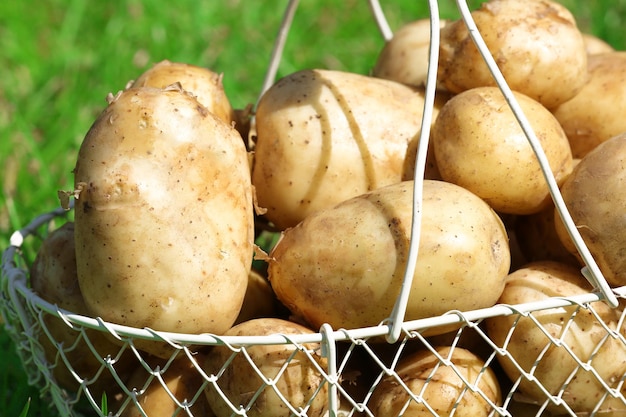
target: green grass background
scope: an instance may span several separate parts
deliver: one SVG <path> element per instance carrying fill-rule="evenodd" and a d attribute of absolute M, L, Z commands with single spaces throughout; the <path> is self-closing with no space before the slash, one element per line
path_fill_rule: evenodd
<path fill-rule="evenodd" d="M 0 196 L 0 249 L 6 248 L 12 231 L 26 225 L 35 215 L 58 206 L 57 191 L 73 188 L 72 170 L 79 145 L 92 122 L 104 107 L 107 93 L 116 92 L 155 62 L 166 59 L 204 66 L 224 74 L 225 89 L 235 107 L 241 108 L 257 99 L 286 0 L 179 1 L 173 2 L 145 1 L 30 0 L 0 2 L 0 173 L 2 189 Z M 368 74 L 384 42 L 370 14 L 365 0 L 301 0 L 279 70 L 278 77 L 303 68 L 328 68 Z M 0 331 L 0 416 L 18 416 L 28 398 L 32 399 L 29 416 L 56 416 L 39 397 L 37 388 L 28 386 L 11 342 L 4 331 Z M 577 18 L 582 30 L 595 34 L 622 51 L 625 47 L 626 0 L 603 1 L 563 0 Z M 398 0 L 382 3 L 392 29 L 412 19 L 428 16 L 427 1 Z M 452 0 L 444 0 L 440 2 L 441 17 L 458 18 Z"/>

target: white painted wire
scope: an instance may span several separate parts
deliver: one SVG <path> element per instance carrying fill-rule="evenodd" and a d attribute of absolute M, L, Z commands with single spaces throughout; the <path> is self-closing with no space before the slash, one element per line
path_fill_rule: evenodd
<path fill-rule="evenodd" d="M 566 207 L 544 151 L 531 126 L 514 96 L 482 37 L 473 19 L 466 1 L 462 0 L 457 0 L 457 5 L 471 37 L 488 67 L 496 83 L 500 89 L 519 123 L 536 155 L 556 208 L 567 230 L 586 266 L 582 272 L 585 277 L 596 290 L 600 291 L 605 301 L 613 308 L 618 307 L 618 301 L 607 282 L 581 236 Z"/>
<path fill-rule="evenodd" d="M 383 39 L 387 42 L 391 40 L 393 36 L 393 32 L 380 5 L 380 2 L 377 0 L 368 0 L 369 7 L 372 14 Z"/>
<path fill-rule="evenodd" d="M 384 324 L 365 328 L 333 330 L 329 325 L 322 326 L 318 333 L 303 335 L 234 336 L 227 337 L 205 334 L 182 334 L 127 327 L 62 310 L 42 299 L 28 287 L 26 269 L 16 261 L 20 256 L 20 249 L 26 237 L 37 234 L 37 230 L 52 220 L 66 214 L 66 210 L 58 209 L 38 216 L 29 225 L 11 235 L 10 246 L 2 254 L 2 265 L 0 309 L 7 325 L 15 327 L 18 346 L 28 354 L 34 355 L 34 364 L 41 372 L 49 374 L 41 349 L 29 333 L 45 313 L 78 327 L 91 328 L 110 333 L 117 338 L 144 339 L 158 341 L 164 340 L 187 352 L 187 345 L 215 345 L 244 346 L 286 344 L 320 343 L 329 363 L 328 372 L 330 415 L 337 415 L 338 390 L 345 394 L 338 382 L 336 343 L 342 341 L 355 343 L 374 337 L 386 337 L 389 343 L 394 343 L 406 335 L 417 334 L 422 330 L 453 324 L 469 325 L 490 317 L 513 315 L 532 317 L 532 311 L 576 305 L 585 305 L 602 300 L 613 306 L 618 305 L 615 295 L 626 296 L 626 286 L 611 291 L 581 238 L 567 211 L 540 145 L 478 32 L 466 3 L 457 0 L 457 4 L 473 38 L 536 153 L 558 210 L 588 267 L 582 271 L 599 292 L 566 297 L 554 297 L 541 301 L 512 306 L 502 305 L 467 312 L 451 311 L 441 316 L 409 321 L 404 320 L 405 313 L 418 254 L 418 246 L 421 223 L 421 203 L 422 191 L 420 179 L 424 174 L 434 100 L 436 81 L 439 41 L 439 14 L 437 0 L 429 0 L 431 27 L 430 62 L 426 84 L 425 105 L 415 167 L 415 180 L 411 245 L 401 291 L 392 314 Z M 298 1 L 290 0 L 276 41 L 262 90 L 266 91 L 274 81 L 282 52 Z M 377 0 L 370 0 L 370 7 L 383 37 L 388 41 L 393 35 Z M 55 405 L 69 415 L 72 399 L 63 394 L 59 387 L 50 387 Z M 97 408 L 97 401 L 86 391 L 91 403 Z M 497 409 L 498 415 L 509 415 L 507 410 Z M 502 353 L 497 346 L 491 344 L 495 354 Z M 507 397 L 507 402 L 511 400 L 512 392 Z M 211 376 L 203 375 L 210 382 Z"/>
<path fill-rule="evenodd" d="M 430 135 L 430 128 L 432 124 L 434 104 L 437 80 L 437 71 L 439 58 L 440 30 L 440 18 L 437 0 L 429 0 L 430 18 L 430 38 L 429 61 L 426 84 L 424 106 L 414 170 L 412 218 L 409 253 L 400 292 L 389 319 L 390 333 L 386 336 L 388 343 L 394 343 L 399 340 L 410 294 L 417 261 L 421 229 L 423 189 L 423 180 Z"/>

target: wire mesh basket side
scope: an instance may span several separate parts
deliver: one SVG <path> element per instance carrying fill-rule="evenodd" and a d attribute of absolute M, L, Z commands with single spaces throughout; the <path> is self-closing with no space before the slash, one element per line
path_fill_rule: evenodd
<path fill-rule="evenodd" d="M 415 412 L 424 415 L 471 415 L 516 416 L 523 412 L 529 415 L 581 415 L 572 405 L 583 400 L 572 397 L 572 389 L 584 381 L 592 397 L 585 399 L 584 414 L 623 413 L 626 403 L 622 389 L 626 376 L 621 351 L 626 349 L 623 325 L 624 313 L 618 308 L 607 322 L 605 301 L 615 307 L 623 297 L 622 291 L 608 288 L 592 259 L 585 275 L 596 286 L 587 293 L 519 305 L 500 305 L 485 309 L 466 312 L 453 311 L 442 316 L 407 322 L 404 315 L 412 275 L 407 274 L 393 315 L 378 326 L 362 329 L 334 329 L 326 325 L 309 334 L 293 336 L 280 333 L 247 337 L 227 337 L 215 335 L 187 335 L 159 332 L 149 329 L 133 329 L 66 311 L 44 301 L 29 289 L 28 264 L 18 253 L 24 238 L 63 212 L 56 210 L 36 220 L 23 231 L 15 232 L 11 247 L 3 253 L 1 306 L 6 327 L 17 346 L 31 383 L 41 386 L 63 415 L 80 415 L 84 403 L 101 415 L 149 415 L 155 397 L 174 415 L 211 415 L 222 405 L 220 415 L 258 415 L 269 401 L 289 415 L 380 415 Z M 311 383 L 296 396 L 283 385 L 295 367 L 307 367 Z M 565 357 L 558 365 L 567 370 L 565 378 L 547 381 L 543 376 L 554 365 L 556 356 Z M 168 352 L 158 359 L 142 351 L 141 342 L 162 343 Z M 413 242 L 419 238 L 420 188 L 415 189 Z M 416 173 L 424 170 L 428 131 L 425 127 L 416 164 Z M 572 342 L 578 340 L 580 328 L 585 336 L 593 328 L 594 344 L 583 349 Z M 232 389 L 232 375 L 245 378 L 250 384 L 243 393 Z M 524 336 L 532 333 L 538 341 L 534 350 L 524 351 Z M 269 368 L 257 350 L 267 353 L 270 346 L 280 353 L 269 357 L 275 366 Z M 284 21 L 292 19 L 296 2 L 291 2 Z M 504 95 L 511 94 L 496 70 Z M 418 256 L 416 248 L 412 253 L 407 272 Z M 217 367 L 207 365 L 220 351 Z M 113 392 L 102 388 L 100 384 L 117 386 Z M 81 368 L 81 360 L 88 357 L 91 365 Z M 553 198 L 560 204 L 558 189 L 553 189 Z M 556 323 L 545 318 L 556 315 L 562 318 Z M 507 330 L 495 332 L 492 322 Z M 524 116 L 519 112 L 520 124 L 527 125 Z M 190 381 L 188 386 L 179 385 L 181 378 Z M 444 384 L 449 395 L 443 403 Z M 532 129 L 525 127 L 532 143 Z M 282 38 L 277 45 L 277 57 L 280 53 Z M 445 332 L 431 330 L 443 328 L 453 330 Z M 431 80 L 431 101 L 435 83 Z M 439 27 L 435 17 L 432 27 Z"/>

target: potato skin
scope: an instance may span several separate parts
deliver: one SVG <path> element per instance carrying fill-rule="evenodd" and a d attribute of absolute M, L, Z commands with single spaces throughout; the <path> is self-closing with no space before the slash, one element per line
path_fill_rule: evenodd
<path fill-rule="evenodd" d="M 626 133 L 622 133 L 602 143 L 580 160 L 570 176 L 560 188 L 563 199 L 580 234 L 609 284 L 613 286 L 626 285 L 626 257 L 623 252 L 626 247 L 626 218 L 623 211 L 626 206 L 626 164 Z M 555 225 L 558 236 L 566 249 L 580 259 L 579 255 L 560 217 L 555 213 Z"/>
<path fill-rule="evenodd" d="M 225 332 L 237 317 L 246 289 L 253 251 L 254 232 L 252 199 L 248 160 L 244 144 L 235 130 L 213 115 L 190 94 L 180 89 L 129 88 L 118 95 L 94 123 L 81 145 L 75 170 L 75 185 L 80 191 L 75 210 L 77 267 L 80 286 L 90 311 L 108 321 L 135 327 L 186 333 Z"/>
<path fill-rule="evenodd" d="M 430 18 L 412 21 L 399 28 L 393 35 L 392 39 L 385 44 L 378 57 L 372 72 L 373 76 L 394 81 L 413 86 L 424 86 L 427 76 L 429 58 L 430 36 Z M 440 28 L 444 27 L 447 22 L 446 20 L 440 20 Z"/>
<path fill-rule="evenodd" d="M 406 181 L 372 191 L 311 215 L 296 227 L 286 230 L 270 254 L 268 277 L 279 300 L 296 315 L 316 329 L 326 322 L 335 328 L 352 328 L 374 326 L 389 317 L 400 289 L 409 251 L 412 211 L 413 181 Z M 501 292 L 511 262 L 506 232 L 499 218 L 486 203 L 465 189 L 442 181 L 425 180 L 422 210 L 422 227 L 418 258 L 406 315 L 407 320 L 439 315 L 451 309 L 466 310 L 494 305 Z M 443 332 L 449 329 L 435 329 Z"/>
<path fill-rule="evenodd" d="M 472 417 L 489 416 L 493 409 L 478 393 L 466 389 L 466 385 L 452 368 L 440 363 L 438 358 L 429 350 L 423 350 L 401 359 L 395 369 L 397 373 L 414 395 L 421 395 L 439 416 L 455 415 L 461 417 Z M 393 376 L 386 376 L 374 391 L 368 405 L 374 416 L 388 416 L 425 417 L 434 415 L 426 406 L 415 402 Z M 501 405 L 501 393 L 499 384 L 493 371 L 488 368 L 482 373 L 485 363 L 477 356 L 465 349 L 457 347 L 438 346 L 434 348 L 439 355 L 450 360 L 458 372 L 471 384 L 475 384 L 495 405 Z M 411 400 L 407 409 L 403 410 L 404 405 Z"/>
<path fill-rule="evenodd" d="M 264 376 L 275 380 L 275 387 L 295 409 L 306 406 L 311 400 L 307 415 L 313 417 L 322 417 L 327 410 L 328 384 L 324 384 L 316 394 L 317 389 L 325 380 L 305 353 L 301 351 L 295 353 L 296 347 L 290 344 L 278 345 L 251 345 L 245 348 L 249 357 Z M 216 382 L 235 407 L 247 406 L 252 397 L 264 383 L 242 353 L 229 360 L 234 352 L 226 346 L 217 346 L 208 353 L 203 368 L 208 375 L 220 375 Z M 228 336 L 263 336 L 275 334 L 292 335 L 314 333 L 311 329 L 299 324 L 276 318 L 260 318 L 246 321 L 234 326 L 224 334 Z M 252 417 L 287 417 L 292 415 L 291 411 L 270 386 L 266 386 L 246 415 Z M 204 391 L 212 409 L 217 417 L 232 416 L 232 410 L 213 387 L 209 385 Z M 313 358 L 323 370 L 327 368 L 326 359 L 314 353 Z M 306 350 L 319 350 L 319 344 L 305 344 Z M 282 369 L 289 358 L 292 358 L 286 368 Z M 224 371 L 220 373 L 221 367 L 225 367 Z M 315 392 L 315 398 L 310 400 Z"/>
<path fill-rule="evenodd" d="M 532 313 L 536 321 L 542 324 L 545 330 L 541 330 L 532 319 L 515 315 L 486 318 L 488 336 L 501 348 L 506 340 L 506 349 L 511 357 L 497 356 L 503 369 L 514 382 L 520 375 L 517 367 L 510 361 L 512 357 L 526 373 L 532 371 L 534 377 L 553 395 L 559 394 L 563 384 L 569 380 L 562 397 L 574 412 L 584 414 L 592 411 L 598 402 L 603 401 L 599 408 L 599 413 L 618 410 L 625 411 L 621 400 L 609 396 L 601 401 L 605 389 L 590 372 L 578 367 L 578 363 L 573 359 L 564 346 L 550 345 L 546 332 L 553 338 L 561 341 L 584 363 L 591 360 L 591 366 L 609 386 L 615 388 L 626 371 L 626 348 L 618 338 L 608 337 L 606 327 L 624 334 L 624 329 L 619 323 L 620 313 L 601 302 L 596 302 L 591 305 L 604 324 L 600 323 L 592 312 L 575 306 L 538 310 Z M 564 297 L 587 293 L 593 291 L 578 269 L 572 266 L 552 261 L 532 262 L 510 274 L 499 303 L 512 305 L 529 302 L 538 302 L 551 297 Z M 534 383 L 523 378 L 518 390 L 531 400 L 541 403 L 546 400 L 545 394 Z M 566 411 L 550 403 L 548 409 L 558 414 Z M 543 357 L 537 362 L 540 353 Z M 576 375 L 569 379 L 575 370 Z"/>
<path fill-rule="evenodd" d="M 98 376 L 94 382 L 87 385 L 94 398 L 101 398 L 103 392 L 107 392 L 108 397 L 112 400 L 121 389 L 111 373 L 106 368 L 98 375 L 106 357 L 117 358 L 114 365 L 116 373 L 123 381 L 130 375 L 129 369 L 135 357 L 128 349 L 118 357 L 120 346 L 113 341 L 113 337 L 104 332 L 92 329 L 83 329 L 84 335 L 77 329 L 72 329 L 64 320 L 46 314 L 42 319 L 42 323 L 53 338 L 55 343 L 61 344 L 73 371 L 69 370 L 60 355 L 58 347 L 52 344 L 47 334 L 42 331 L 39 340 L 45 352 L 46 359 L 50 365 L 56 364 L 52 369 L 52 373 L 58 385 L 72 393 L 77 393 L 80 385 L 72 371 L 81 378 L 90 380 Z M 46 301 L 72 313 L 89 316 L 89 311 L 85 304 L 78 282 L 76 267 L 76 259 L 74 239 L 74 223 L 69 221 L 50 233 L 44 240 L 30 269 L 30 280 L 33 291 Z M 88 338 L 96 352 L 94 353 L 83 337 Z"/>
<path fill-rule="evenodd" d="M 346 72 L 314 69 L 296 72 L 281 79 L 264 94 L 259 103 L 256 114 L 257 139 L 255 148 L 252 180 L 256 190 L 259 205 L 267 209 L 265 217 L 281 229 L 294 226 L 310 213 L 379 187 L 400 181 L 402 177 L 409 144 L 418 137 L 424 103 L 423 92 L 395 82 Z"/>
<path fill-rule="evenodd" d="M 184 354 L 178 357 L 170 363 L 164 359 L 158 363 L 165 387 L 156 376 L 149 384 L 147 381 L 150 375 L 142 365 L 138 366 L 133 372 L 126 384 L 129 390 L 137 389 L 137 401 L 141 409 L 131 401 L 121 413 L 121 417 L 142 417 L 146 415 L 150 417 L 170 417 L 174 415 L 185 415 L 186 411 L 181 411 L 170 395 L 174 395 L 178 402 L 191 402 L 199 391 L 204 381 L 196 366 L 201 366 L 207 356 L 203 353 L 194 353 L 195 364 Z M 213 417 L 214 415 L 208 404 L 206 396 L 200 393 L 189 410 L 194 417 Z"/>
<path fill-rule="evenodd" d="M 202 105 L 219 118 L 230 125 L 234 120 L 234 111 L 224 90 L 222 79 L 222 74 L 216 73 L 210 69 L 186 63 L 164 60 L 155 64 L 150 68 L 145 71 L 132 83 L 132 87 L 146 87 L 164 88 L 176 83 L 180 83 L 183 89 L 193 94 Z"/>
<path fill-rule="evenodd" d="M 472 16 L 484 41 L 511 89 L 529 96 L 551 109 L 573 97 L 582 87 L 587 79 L 587 53 L 583 38 L 570 11 L 557 2 L 546 0 L 492 0 L 482 3 L 480 8 L 472 12 Z M 492 75 L 475 45 L 464 22 L 460 19 L 445 25 L 441 32 L 439 78 L 446 89 L 454 93 L 459 93 L 471 88 L 496 85 Z"/>
<path fill-rule="evenodd" d="M 626 96 L 623 91 L 626 87 L 626 51 L 616 51 L 612 52 L 590 55 L 588 63 L 589 80 L 576 95 L 553 110 L 553 113 L 563 128 L 569 140 L 574 158 L 581 158 L 605 140 L 626 131 L 626 119 L 624 115 L 626 111 Z"/>
<path fill-rule="evenodd" d="M 539 212 L 551 203 L 549 189 L 536 156 L 524 133 L 500 90 L 496 87 L 478 87 L 463 92 L 449 99 L 441 109 L 432 129 L 432 139 L 436 164 L 443 179 L 466 188 L 484 199 L 498 212 L 523 215 Z M 572 171 L 573 160 L 567 137 L 555 117 L 537 101 L 523 94 L 514 92 L 515 97 L 541 144 L 557 183 L 561 184 Z"/>

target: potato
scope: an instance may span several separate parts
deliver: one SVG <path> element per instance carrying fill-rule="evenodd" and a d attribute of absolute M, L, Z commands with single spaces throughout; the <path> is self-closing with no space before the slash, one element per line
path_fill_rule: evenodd
<path fill-rule="evenodd" d="M 336 328 L 356 328 L 376 325 L 390 316 L 403 279 L 410 243 L 410 228 L 412 217 L 413 181 L 406 181 L 372 191 L 311 215 L 294 228 L 286 230 L 270 254 L 268 277 L 279 300 L 296 315 L 316 329 L 325 322 Z M 500 295 L 509 269 L 510 256 L 506 232 L 500 219 L 484 201 L 465 189 L 442 181 L 424 180 L 421 232 L 418 257 L 405 318 L 409 320 L 438 315 L 452 309 L 469 310 L 493 305 Z M 450 329 L 439 328 L 432 330 L 444 332 Z"/>
<path fill-rule="evenodd" d="M 537 213 L 525 216 L 518 216 L 515 226 L 515 234 L 520 248 L 527 262 L 549 260 L 556 261 L 572 265 L 578 267 L 582 266 L 578 258 L 569 251 L 563 244 L 556 231 L 555 216 L 559 216 L 555 211 L 554 204 L 550 204 L 548 207 Z"/>
<path fill-rule="evenodd" d="M 188 407 L 189 412 L 195 417 L 210 417 L 214 416 L 205 396 L 201 390 L 204 380 L 198 369 L 205 360 L 205 354 L 197 353 L 194 356 L 195 365 L 187 356 L 182 355 L 170 362 L 162 360 L 158 368 L 153 368 L 158 372 L 159 376 L 149 374 L 143 366 L 138 366 L 132 374 L 126 385 L 131 391 L 135 391 L 137 395 L 137 404 L 130 402 L 123 411 L 120 417 L 141 417 L 145 415 L 152 417 L 170 417 L 174 415 L 187 415 L 178 404 L 194 404 Z"/>
<path fill-rule="evenodd" d="M 432 141 L 437 166 L 443 179 L 466 188 L 481 197 L 498 212 L 524 215 L 538 212 L 552 203 L 548 186 L 534 151 L 500 90 L 496 87 L 480 87 L 465 91 L 449 99 L 441 109 L 432 129 Z M 514 93 L 515 98 L 526 116 L 545 153 L 558 185 L 572 172 L 573 160 L 568 140 L 555 117 L 543 106 L 535 100 L 520 93 Z"/>
<path fill-rule="evenodd" d="M 239 312 L 245 293 L 253 254 L 254 226 L 252 191 L 246 150 L 241 138 L 234 129 L 208 111 L 191 94 L 176 88 L 161 89 L 145 87 L 127 89 L 116 97 L 94 123 L 81 145 L 75 170 L 75 187 L 80 190 L 75 209 L 77 269 L 80 287 L 90 311 L 107 321 L 140 328 L 147 327 L 155 330 L 186 333 L 222 333 L 232 326 Z M 148 342 L 140 347 L 152 354 L 170 356 L 170 348 Z"/>
<path fill-rule="evenodd" d="M 553 113 L 563 128 L 569 140 L 574 158 L 581 158 L 605 140 L 626 131 L 626 119 L 624 115 L 626 111 L 626 96 L 623 92 L 626 87 L 626 51 L 619 51 L 593 55 L 589 57 L 588 69 L 589 73 L 589 80 L 579 92 L 572 98 L 554 109 Z"/>
<path fill-rule="evenodd" d="M 583 33 L 583 39 L 585 43 L 587 52 L 590 55 L 603 53 L 610 52 L 614 52 L 615 50 L 611 45 L 602 39 L 594 35 L 586 33 Z"/>
<path fill-rule="evenodd" d="M 624 191 L 626 186 L 626 132 L 607 140 L 583 157 L 570 176 L 561 187 L 561 194 L 571 216 L 580 234 L 607 281 L 612 286 L 626 285 L 626 257 L 623 252 L 626 247 L 626 218 L 623 211 L 626 206 L 626 195 Z M 565 247 L 580 260 L 580 256 L 557 213 L 555 225 L 558 236 Z"/>
<path fill-rule="evenodd" d="M 47 331 L 42 330 L 39 339 L 45 353 L 46 360 L 52 367 L 52 373 L 59 386 L 75 394 L 81 386 L 77 378 L 88 380 L 86 386 L 97 401 L 105 391 L 109 399 L 113 400 L 116 394 L 121 392 L 113 374 L 106 368 L 105 359 L 110 358 L 119 378 L 124 381 L 130 374 L 129 368 L 135 356 L 128 350 L 121 352 L 120 345 L 111 341 L 112 337 L 104 332 L 87 328 L 81 329 L 71 327 L 63 320 L 51 315 L 44 315 L 40 321 Z M 89 314 L 78 284 L 74 238 L 74 222 L 67 222 L 52 232 L 44 239 L 30 270 L 30 280 L 33 291 L 39 296 L 50 303 L 75 314 L 84 315 Z M 60 352 L 62 350 L 72 369 L 68 368 Z M 47 332 L 54 339 L 50 339 Z"/>
<path fill-rule="evenodd" d="M 591 412 L 597 405 L 599 413 L 618 410 L 626 411 L 620 399 L 609 396 L 603 398 L 605 389 L 594 373 L 610 387 L 617 388 L 620 381 L 626 371 L 626 347 L 618 338 L 608 337 L 606 328 L 623 333 L 619 319 L 619 312 L 599 301 L 591 304 L 596 313 L 577 306 L 537 310 L 532 313 L 533 319 L 516 315 L 491 317 L 486 319 L 488 334 L 498 347 L 505 348 L 511 356 L 497 356 L 503 369 L 513 382 L 520 378 L 519 366 L 526 372 L 532 372 L 534 378 L 552 395 L 560 395 L 574 412 L 583 414 Z M 576 267 L 552 261 L 532 262 L 508 276 L 506 286 L 499 303 L 511 305 L 530 302 L 539 302 L 552 297 L 564 297 L 587 293 L 593 290 Z M 518 391 L 530 400 L 542 404 L 547 398 L 536 382 L 522 377 Z M 564 409 L 549 403 L 548 410 L 557 413 L 565 413 Z M 589 364 L 593 371 L 579 367 L 578 361 Z M 546 334 L 559 341 L 560 345 L 554 344 Z M 574 359 L 569 352 L 577 356 L 578 360 Z M 542 325 L 543 331 L 536 323 Z"/>
<path fill-rule="evenodd" d="M 583 86 L 587 79 L 587 54 L 583 37 L 570 11 L 556 1 L 544 0 L 531 1 L 523 0 L 491 0 L 483 3 L 479 9 L 473 11 L 472 15 L 479 32 L 511 89 L 524 94 L 538 101 L 547 108 L 551 109 L 573 97 Z M 441 32 L 439 76 L 440 81 L 449 92 L 458 93 L 475 87 L 496 86 L 495 81 L 472 39 L 465 23 L 460 19 L 445 25 Z"/>
<path fill-rule="evenodd" d="M 363 193 L 401 180 L 409 144 L 418 138 L 424 102 L 423 92 L 395 82 L 346 72 L 325 70 L 303 70 L 284 77 L 271 87 L 261 98 L 256 113 L 257 138 L 252 177 L 260 206 L 267 209 L 266 218 L 282 229 L 294 226 L 311 213 Z"/>
<path fill-rule="evenodd" d="M 183 89 L 195 95 L 198 101 L 217 117 L 229 124 L 233 123 L 235 119 L 234 111 L 226 94 L 222 82 L 223 74 L 219 74 L 207 68 L 185 63 L 163 60 L 154 65 L 143 73 L 132 83 L 132 87 L 147 87 L 163 88 L 176 83 L 180 83 Z"/>
<path fill-rule="evenodd" d="M 413 394 L 421 398 L 440 416 L 476 417 L 492 415 L 493 408 L 480 394 L 467 386 L 459 376 L 457 372 L 473 386 L 475 385 L 490 401 L 497 405 L 501 405 L 501 394 L 499 384 L 492 370 L 486 366 L 483 360 L 469 351 L 462 348 L 451 348 L 447 346 L 439 346 L 434 349 L 443 358 L 450 360 L 456 371 L 451 366 L 444 363 L 434 354 L 426 349 L 401 359 L 394 370 Z M 374 416 L 387 416 L 424 417 L 434 415 L 425 405 L 412 400 L 404 386 L 399 384 L 394 376 L 386 376 L 375 389 L 368 405 Z"/>
<path fill-rule="evenodd" d="M 393 35 L 392 39 L 385 44 L 378 57 L 375 66 L 372 71 L 373 76 L 415 86 L 424 86 L 427 76 L 429 59 L 430 37 L 430 18 L 425 18 L 409 22 L 397 30 Z M 440 28 L 444 27 L 447 22 L 446 20 L 440 20 Z"/>
<path fill-rule="evenodd" d="M 301 350 L 292 344 L 267 345 L 257 344 L 245 347 L 247 356 L 240 352 L 233 357 L 233 351 L 227 346 L 216 346 L 208 354 L 203 368 L 209 376 L 214 375 L 218 376 L 216 383 L 235 408 L 245 408 L 248 417 L 275 417 L 292 415 L 291 409 L 276 392 L 277 390 L 296 411 L 308 407 L 307 416 L 316 417 L 323 416 L 327 409 L 328 385 L 316 367 L 327 369 L 326 359 L 319 356 L 319 343 L 303 344 Z M 259 318 L 240 323 L 226 332 L 224 336 L 263 336 L 275 334 L 287 335 L 298 335 L 314 333 L 313 331 L 301 325 L 285 320 L 273 318 Z M 212 409 L 218 417 L 231 416 L 234 412 L 212 384 L 205 389 L 206 396 Z M 270 379 L 275 383 L 271 386 L 265 385 L 248 360 L 251 360 L 264 377 Z M 302 349 L 308 351 L 308 355 Z"/>
<path fill-rule="evenodd" d="M 247 288 L 240 312 L 234 324 L 238 324 L 245 321 L 256 318 L 269 317 L 274 317 L 278 314 L 279 304 L 267 278 L 263 276 L 255 270 L 251 270 L 249 275 Z"/>

